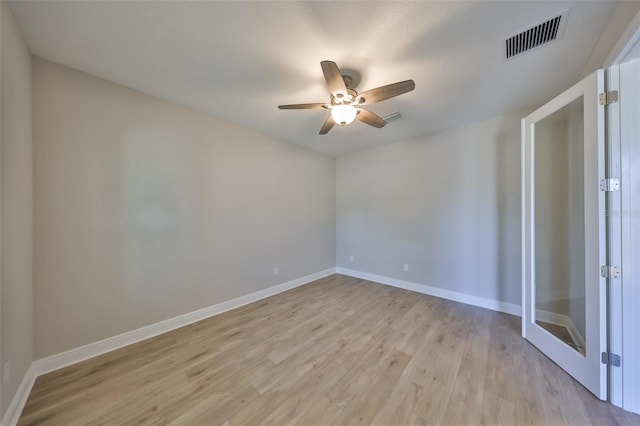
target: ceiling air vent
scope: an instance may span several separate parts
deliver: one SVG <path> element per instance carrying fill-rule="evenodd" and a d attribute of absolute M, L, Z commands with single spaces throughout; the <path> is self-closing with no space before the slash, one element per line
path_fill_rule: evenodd
<path fill-rule="evenodd" d="M 393 113 L 386 115 L 382 117 L 387 123 L 394 120 L 401 118 L 401 114 L 398 112 L 393 112 Z"/>
<path fill-rule="evenodd" d="M 506 55 L 506 60 L 509 60 L 542 46 L 551 43 L 560 39 L 562 35 L 567 16 L 567 11 L 538 24 L 509 38 L 505 41 Z"/>

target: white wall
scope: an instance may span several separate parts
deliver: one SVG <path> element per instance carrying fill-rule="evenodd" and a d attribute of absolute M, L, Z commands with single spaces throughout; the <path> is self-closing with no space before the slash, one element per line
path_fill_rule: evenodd
<path fill-rule="evenodd" d="M 229 122 L 146 95 L 41 59 L 34 59 L 34 160 L 35 224 L 34 309 L 36 358 L 44 357 L 335 266 L 335 159 L 282 142 Z M 273 276 L 274 267 L 279 266 L 280 275 Z"/>
<path fill-rule="evenodd" d="M 585 265 L 584 259 L 585 247 L 585 191 L 584 168 L 585 161 L 584 140 L 584 101 L 580 102 L 575 101 L 567 106 L 568 111 L 567 116 L 567 134 L 569 158 L 568 175 L 569 200 L 568 204 L 569 224 L 568 238 L 570 243 L 569 251 L 570 285 L 570 295 L 568 315 L 571 319 L 582 336 L 586 336 Z"/>
<path fill-rule="evenodd" d="M 32 140 L 32 121 L 31 110 L 32 94 L 31 71 L 31 56 L 17 28 L 15 20 L 6 0 L 0 3 L 1 27 L 1 59 L 0 79 L 1 91 L 0 198 L 0 314 L 1 318 L 0 337 L 0 366 L 9 363 L 10 371 L 7 385 L 2 387 L 0 406 L 0 418 L 2 418 L 33 358 L 32 343 Z"/>
<path fill-rule="evenodd" d="M 570 250 L 569 229 L 570 218 L 569 213 L 569 157 L 567 110 L 563 109 L 537 123 L 535 127 L 535 145 L 534 149 L 535 167 L 535 195 L 535 257 L 536 301 L 537 307 L 547 311 L 567 313 L 567 306 L 556 306 L 559 300 L 564 301 L 570 299 L 570 281 L 569 254 Z"/>
<path fill-rule="evenodd" d="M 440 133 L 376 148 L 338 158 L 336 164 L 337 266 L 520 305 L 521 283 L 520 264 L 520 120 L 528 111 L 505 115 Z M 404 263 L 409 264 L 409 272 L 402 271 Z M 353 254 L 354 262 L 348 260 Z"/>
<path fill-rule="evenodd" d="M 584 78 L 598 69 L 604 68 L 610 64 L 606 62 L 611 59 L 610 55 L 619 47 L 620 40 L 625 40 L 625 31 L 633 24 L 633 20 L 640 11 L 640 2 L 636 1 L 621 1 L 616 4 L 613 14 L 610 19 L 600 37 L 581 73 L 580 79 Z"/>

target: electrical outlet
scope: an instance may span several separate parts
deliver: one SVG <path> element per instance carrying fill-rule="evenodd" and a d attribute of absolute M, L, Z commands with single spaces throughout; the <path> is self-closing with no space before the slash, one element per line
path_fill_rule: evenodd
<path fill-rule="evenodd" d="M 409 265 L 408 264 L 404 264 L 403 267 L 405 272 L 408 272 L 409 268 Z"/>
<path fill-rule="evenodd" d="M 6 386 L 9 381 L 10 375 L 10 367 L 9 362 L 6 362 L 3 367 L 3 386 Z"/>
<path fill-rule="evenodd" d="M 349 257 L 349 262 L 353 263 L 354 261 L 354 256 L 352 255 L 350 256 Z"/>
<path fill-rule="evenodd" d="M 275 276 L 279 275 L 279 269 L 278 267 L 274 267 L 273 270 L 273 275 Z"/>

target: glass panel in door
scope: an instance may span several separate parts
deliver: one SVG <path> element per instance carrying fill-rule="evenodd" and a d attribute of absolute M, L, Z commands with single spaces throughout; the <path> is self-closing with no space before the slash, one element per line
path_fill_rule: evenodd
<path fill-rule="evenodd" d="M 534 170 L 535 226 L 535 322 L 568 346 L 584 355 L 585 341 L 585 296 L 584 167 L 584 123 L 583 114 L 584 100 L 581 96 L 535 124 Z"/>

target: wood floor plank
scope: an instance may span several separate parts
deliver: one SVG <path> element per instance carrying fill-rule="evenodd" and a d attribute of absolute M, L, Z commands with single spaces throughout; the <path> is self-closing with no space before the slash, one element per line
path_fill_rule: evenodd
<path fill-rule="evenodd" d="M 472 424 L 481 420 L 484 397 L 484 385 L 486 377 L 488 359 L 490 351 L 489 345 L 491 332 L 490 325 L 491 312 L 482 310 L 474 310 L 470 316 L 472 320 L 469 326 L 470 330 L 463 351 L 460 366 L 455 378 L 450 400 L 444 418 L 454 424 Z M 464 410 L 460 410 L 460 406 L 465 406 Z"/>
<path fill-rule="evenodd" d="M 414 410 L 419 401 L 424 398 L 424 392 L 422 387 L 414 382 L 410 376 L 402 374 L 397 384 L 387 399 L 383 404 L 380 409 L 375 412 L 375 416 L 370 424 L 375 425 L 383 426 L 395 424 L 402 425 L 413 423 L 413 419 L 415 415 Z"/>
<path fill-rule="evenodd" d="M 350 424 L 370 424 L 376 415 L 377 412 L 389 398 L 411 358 L 410 356 L 400 351 L 394 350 L 385 357 L 376 370 L 367 374 L 369 377 L 368 385 L 353 399 L 349 405 L 344 408 L 334 423 L 343 425 Z"/>
<path fill-rule="evenodd" d="M 333 424 L 335 420 L 340 414 L 341 410 L 326 397 L 325 396 L 321 396 L 312 400 L 314 401 L 306 411 L 297 419 L 292 424 L 296 424 L 308 426 L 323 426 L 329 424 Z"/>
<path fill-rule="evenodd" d="M 378 425 L 640 425 L 640 417 L 601 402 L 520 336 L 520 318 L 341 275 L 335 275 L 37 378 L 18 425 L 225 425 L 285 425 L 373 424 Z"/>

